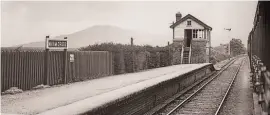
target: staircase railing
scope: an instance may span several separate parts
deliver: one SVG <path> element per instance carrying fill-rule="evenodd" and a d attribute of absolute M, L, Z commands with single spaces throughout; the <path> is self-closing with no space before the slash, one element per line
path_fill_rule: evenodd
<path fill-rule="evenodd" d="M 183 63 L 183 57 L 184 49 L 184 45 L 182 43 L 181 55 L 181 61 L 180 59 L 181 63 L 182 65 Z"/>
<path fill-rule="evenodd" d="M 189 55 L 189 65 L 191 62 L 191 46 L 190 44 Z"/>

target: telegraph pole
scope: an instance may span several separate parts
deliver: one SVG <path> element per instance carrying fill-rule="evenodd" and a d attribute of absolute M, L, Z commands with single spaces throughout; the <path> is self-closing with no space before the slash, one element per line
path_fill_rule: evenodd
<path fill-rule="evenodd" d="M 171 58 L 170 45 L 169 40 L 167 44 L 168 48 L 168 57 L 169 55 L 168 61 L 168 65 L 171 65 Z"/>
<path fill-rule="evenodd" d="M 169 65 L 173 65 L 172 60 L 173 60 L 173 56 L 170 55 L 174 53 L 169 51 L 171 51 L 169 43 L 169 42 L 168 40 L 168 44 L 169 54 Z M 173 37 L 172 35 L 173 40 L 172 40 L 173 42 L 175 35 L 175 31 L 173 27 Z M 173 22 L 169 24 L 172 25 L 176 22 L 172 21 Z"/>
<path fill-rule="evenodd" d="M 230 37 L 231 28 L 224 28 L 224 30 L 228 31 L 228 35 L 229 41 L 228 48 L 229 60 L 231 56 L 230 43 L 231 40 Z"/>
<path fill-rule="evenodd" d="M 131 36 L 131 46 L 133 46 L 133 38 Z"/>
<path fill-rule="evenodd" d="M 173 39 L 174 41 L 174 36 L 175 32 L 174 31 L 174 27 L 173 30 Z M 168 23 L 172 25 L 175 23 L 174 20 L 172 23 Z"/>

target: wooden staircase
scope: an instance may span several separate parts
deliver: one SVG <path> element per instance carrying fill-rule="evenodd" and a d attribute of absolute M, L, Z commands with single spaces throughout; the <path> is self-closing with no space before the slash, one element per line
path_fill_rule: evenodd
<path fill-rule="evenodd" d="M 183 55 L 182 60 L 182 64 L 189 64 L 190 62 L 190 56 L 191 50 L 190 52 L 191 48 L 190 47 L 187 47 L 183 48 Z"/>

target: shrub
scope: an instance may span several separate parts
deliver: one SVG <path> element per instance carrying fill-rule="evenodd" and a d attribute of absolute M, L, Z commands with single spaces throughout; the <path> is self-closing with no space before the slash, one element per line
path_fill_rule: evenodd
<path fill-rule="evenodd" d="M 108 51 L 113 53 L 114 54 L 113 58 L 114 74 L 118 74 L 134 72 L 139 71 L 144 69 L 148 69 L 167 66 L 170 65 L 170 59 L 168 47 L 153 47 L 149 45 L 139 46 L 140 45 L 135 45 L 133 46 L 125 44 L 106 43 L 102 43 L 100 44 L 96 44 L 85 47 L 80 48 L 80 50 L 85 51 Z"/>

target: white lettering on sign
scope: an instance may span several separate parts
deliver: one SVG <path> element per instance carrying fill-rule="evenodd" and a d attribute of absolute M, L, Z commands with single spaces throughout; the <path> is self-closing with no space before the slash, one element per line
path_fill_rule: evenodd
<path fill-rule="evenodd" d="M 46 39 L 46 43 L 45 46 L 46 44 L 46 49 L 67 49 L 68 48 L 68 44 L 66 39 L 60 39 L 62 40 L 56 39 Z"/>

